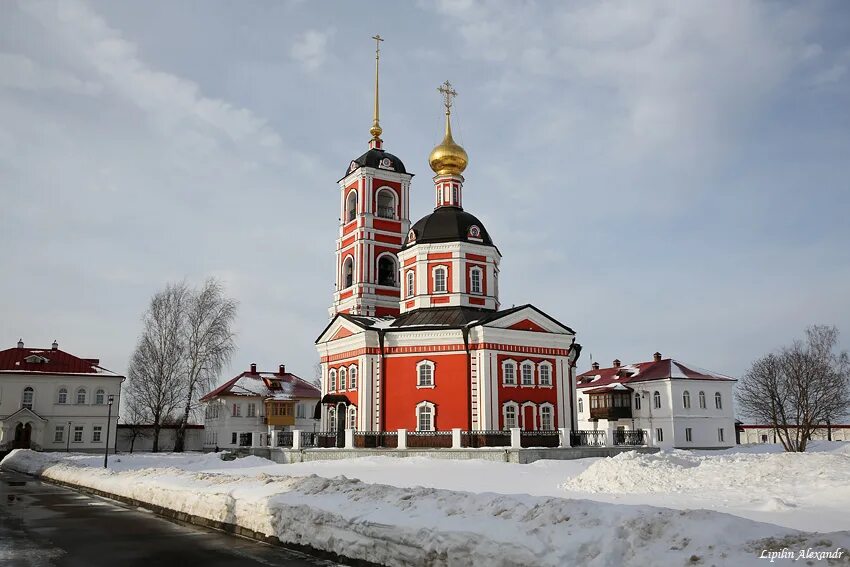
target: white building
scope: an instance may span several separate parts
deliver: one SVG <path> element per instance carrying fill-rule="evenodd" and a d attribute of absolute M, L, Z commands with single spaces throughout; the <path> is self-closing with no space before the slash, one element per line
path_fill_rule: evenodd
<path fill-rule="evenodd" d="M 655 353 L 653 361 L 622 366 L 619 360 L 615 360 L 612 367 L 603 369 L 595 362 L 593 368 L 577 377 L 577 410 L 580 430 L 604 430 L 607 443 L 612 444 L 619 437 L 630 434 L 624 432 L 640 429 L 646 432 L 648 444 L 665 448 L 680 448 L 684 449 L 732 447 L 735 443 L 735 424 L 733 408 L 733 390 L 736 379 L 695 367 L 670 358 L 663 359 L 660 353 Z"/>
<path fill-rule="evenodd" d="M 124 377 L 102 368 L 98 359 L 82 359 L 61 350 L 56 342 L 48 349 L 25 348 L 22 340 L 17 347 L 0 351 L 0 452 L 22 447 L 50 451 L 105 451 L 108 436 L 110 448 L 115 446 L 115 427 L 117 422 L 120 391 Z M 109 399 L 114 399 L 107 434 L 107 422 L 110 411 Z"/>
<path fill-rule="evenodd" d="M 154 424 L 133 424 L 119 423 L 118 428 L 118 439 L 116 447 L 118 452 L 149 452 L 153 450 L 153 440 Z M 190 423 L 186 425 L 184 444 L 184 451 L 203 451 L 204 425 Z M 166 424 L 161 426 L 159 434 L 159 450 L 169 451 L 176 445 L 177 424 Z"/>
<path fill-rule="evenodd" d="M 313 432 L 318 426 L 318 422 L 312 419 L 321 394 L 318 388 L 293 374 L 286 372 L 284 365 L 280 365 L 278 373 L 258 372 L 255 364 L 251 364 L 250 371 L 244 372 L 202 397 L 200 401 L 205 402 L 204 449 L 231 448 L 242 446 L 265 446 L 270 444 L 273 431 L 299 430 Z"/>
<path fill-rule="evenodd" d="M 739 444 L 757 444 L 761 443 L 782 444 L 775 429 L 769 425 L 745 424 L 738 424 Z M 812 440 L 823 441 L 827 440 L 832 441 L 850 441 L 850 425 L 846 424 L 833 424 L 828 427 L 824 427 L 815 431 L 812 435 Z"/>

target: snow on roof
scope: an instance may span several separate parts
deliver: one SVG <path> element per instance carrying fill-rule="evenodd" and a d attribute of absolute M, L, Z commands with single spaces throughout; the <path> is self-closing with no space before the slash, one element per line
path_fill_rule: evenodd
<path fill-rule="evenodd" d="M 611 384 L 672 379 L 677 380 L 685 379 L 694 380 L 735 381 L 734 378 L 694 366 L 674 359 L 670 358 L 656 361 L 641 362 L 624 366 L 590 370 L 577 376 L 577 388 L 581 389 L 593 385 L 594 388 Z"/>
<path fill-rule="evenodd" d="M 35 348 L 12 348 L 0 351 L 0 372 L 17 373 L 60 374 L 73 374 L 109 376 L 121 377 L 120 375 L 104 368 L 99 365 L 99 359 L 93 359 L 81 358 L 58 349 L 36 349 Z"/>
<path fill-rule="evenodd" d="M 318 388 L 293 374 L 289 373 L 284 374 L 264 372 L 253 372 L 247 371 L 226 382 L 222 385 L 203 396 L 200 401 L 208 401 L 218 396 L 229 395 L 259 397 L 281 401 L 321 397 L 321 393 Z"/>

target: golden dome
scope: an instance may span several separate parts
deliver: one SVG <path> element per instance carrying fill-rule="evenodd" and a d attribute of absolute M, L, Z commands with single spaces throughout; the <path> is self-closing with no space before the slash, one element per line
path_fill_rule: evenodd
<path fill-rule="evenodd" d="M 450 112 L 446 111 L 446 129 L 443 141 L 432 150 L 429 157 L 429 164 L 433 171 L 438 175 L 460 175 L 464 171 L 468 164 L 468 156 L 465 150 L 453 140 L 451 131 L 450 118 Z"/>

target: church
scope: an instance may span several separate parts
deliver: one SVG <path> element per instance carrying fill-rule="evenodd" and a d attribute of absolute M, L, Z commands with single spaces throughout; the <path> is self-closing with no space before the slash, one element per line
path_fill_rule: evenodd
<path fill-rule="evenodd" d="M 385 150 L 379 120 L 378 73 L 380 51 L 376 49 L 374 114 L 368 150 L 349 164 L 339 184 L 340 225 L 336 248 L 336 286 L 328 324 L 316 341 L 322 368 L 322 403 L 319 410 L 324 431 L 447 431 L 457 428 L 467 431 L 488 431 L 518 428 L 529 431 L 551 431 L 561 428 L 576 429 L 575 394 L 575 364 L 581 349 L 573 330 L 530 303 L 502 310 L 499 297 L 500 252 L 491 234 L 477 217 L 464 208 L 464 172 L 469 159 L 465 150 L 453 140 L 451 125 L 452 101 L 457 94 L 448 81 L 439 87 L 445 109 L 445 136 L 428 157 L 433 176 L 434 210 L 411 225 L 409 203 L 412 176 L 399 158 Z"/>

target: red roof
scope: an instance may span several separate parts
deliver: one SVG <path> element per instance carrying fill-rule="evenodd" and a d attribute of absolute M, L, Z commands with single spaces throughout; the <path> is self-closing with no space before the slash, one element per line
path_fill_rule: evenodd
<path fill-rule="evenodd" d="M 68 374 L 115 374 L 99 366 L 99 360 L 80 358 L 59 349 L 17 348 L 12 348 L 0 351 L 0 372 L 18 372 Z"/>
<path fill-rule="evenodd" d="M 680 379 L 724 381 L 735 381 L 734 378 L 699 368 L 668 357 L 657 361 L 644 362 L 616 367 L 592 369 L 581 374 L 577 377 L 577 389 L 591 387 L 596 388 L 612 384 L 624 384 L 636 382 L 671 379 L 675 380 Z"/>
<path fill-rule="evenodd" d="M 265 398 L 294 399 L 321 398 L 321 392 L 317 387 L 291 373 L 275 373 L 246 371 L 229 380 L 202 397 L 200 401 L 207 401 L 215 397 L 225 395 L 258 396 Z"/>

